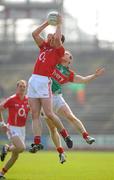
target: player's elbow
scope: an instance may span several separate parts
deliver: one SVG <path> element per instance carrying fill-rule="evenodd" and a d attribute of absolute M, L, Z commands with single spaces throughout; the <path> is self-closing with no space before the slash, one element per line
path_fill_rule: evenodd
<path fill-rule="evenodd" d="M 36 34 L 34 30 L 32 33 L 32 37 L 35 39 L 36 38 Z"/>
<path fill-rule="evenodd" d="M 32 36 L 35 40 L 39 35 L 39 34 L 38 30 L 36 30 L 32 32 Z"/>

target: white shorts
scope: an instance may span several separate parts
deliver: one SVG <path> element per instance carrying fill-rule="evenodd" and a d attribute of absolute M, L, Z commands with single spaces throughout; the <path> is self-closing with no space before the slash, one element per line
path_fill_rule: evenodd
<path fill-rule="evenodd" d="M 27 93 L 28 97 L 35 98 L 49 98 L 51 95 L 51 79 L 47 78 L 49 77 L 38 75 L 32 74 L 32 75 L 29 80 L 28 84 L 28 88 Z"/>
<path fill-rule="evenodd" d="M 24 143 L 25 141 L 25 125 L 24 127 L 20 127 L 8 125 L 9 129 L 10 129 L 10 133 L 7 133 L 8 139 L 12 139 L 10 138 L 16 136 L 20 137 L 20 138 Z"/>
<path fill-rule="evenodd" d="M 52 96 L 53 102 L 53 109 L 55 113 L 57 113 L 59 109 L 63 106 L 67 104 L 62 96 L 62 94 L 56 94 L 58 95 L 54 95 Z"/>
<path fill-rule="evenodd" d="M 62 98 L 62 94 L 58 94 L 56 95 L 52 95 L 52 99 L 53 105 L 52 103 L 53 109 L 53 110 L 56 114 L 60 108 L 65 105 L 67 105 L 68 106 L 63 97 Z M 41 109 L 41 117 L 46 117 L 43 109 Z"/>

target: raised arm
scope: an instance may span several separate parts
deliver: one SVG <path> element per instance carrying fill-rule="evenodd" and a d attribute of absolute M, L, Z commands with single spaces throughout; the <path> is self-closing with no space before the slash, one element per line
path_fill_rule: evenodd
<path fill-rule="evenodd" d="M 54 40 L 55 40 L 56 47 L 58 47 L 62 46 L 62 40 L 61 42 L 62 32 L 61 28 L 62 22 L 62 18 L 59 14 L 58 17 L 58 23 L 56 27 L 56 31 L 54 36 Z"/>
<path fill-rule="evenodd" d="M 32 32 L 32 35 L 35 41 L 39 48 L 41 46 L 44 40 L 43 39 L 41 36 L 41 32 L 49 25 L 48 22 L 49 21 L 46 21 L 42 23 L 37 29 Z"/>
<path fill-rule="evenodd" d="M 73 82 L 76 83 L 88 83 L 93 80 L 102 75 L 103 74 L 104 74 L 105 69 L 103 68 L 97 68 L 94 74 L 93 74 L 86 76 L 76 75 Z"/>

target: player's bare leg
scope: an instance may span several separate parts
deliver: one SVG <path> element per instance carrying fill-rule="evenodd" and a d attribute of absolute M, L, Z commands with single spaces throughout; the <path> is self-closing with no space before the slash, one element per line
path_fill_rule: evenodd
<path fill-rule="evenodd" d="M 52 102 L 51 98 L 44 98 L 42 99 L 41 100 L 42 106 L 45 114 L 48 119 L 50 119 L 50 120 L 56 127 L 64 139 L 68 147 L 68 148 L 72 148 L 73 144 L 72 140 L 69 135 L 67 131 L 64 127 L 61 121 L 57 115 L 53 112 L 52 107 Z"/>
<path fill-rule="evenodd" d="M 7 152 L 9 151 L 12 152 L 10 159 L 8 160 L 2 169 L 0 173 L 1 179 L 3 175 L 4 177 L 5 172 L 6 174 L 7 172 L 15 163 L 15 162 L 18 158 L 20 153 L 22 153 L 25 149 L 26 148 L 24 142 L 17 136 L 12 136 L 14 137 L 10 137 L 12 138 L 10 139 L 12 143 L 12 145 L 8 146 L 9 145 L 5 145 L 3 149 L 2 147 L 1 160 L 4 161 L 6 156 L 4 156 L 3 157 L 4 149 L 7 156 Z"/>
<path fill-rule="evenodd" d="M 9 159 L 2 169 L 0 173 L 1 178 L 3 176 L 4 178 L 4 176 L 8 171 L 15 163 L 19 156 L 19 152 L 15 152 L 17 151 L 13 152 L 12 153 L 10 159 Z"/>
<path fill-rule="evenodd" d="M 59 154 L 60 163 L 63 164 L 65 161 L 66 163 L 66 157 L 64 152 L 64 148 L 62 147 L 61 142 L 60 136 L 57 130 L 57 129 L 50 119 L 49 119 L 45 117 L 45 119 L 47 123 L 48 128 L 50 133 L 50 135 L 57 150 Z"/>
<path fill-rule="evenodd" d="M 69 106 L 67 105 L 68 104 L 64 105 L 59 109 L 57 113 L 65 118 L 67 118 L 68 121 L 72 124 L 76 131 L 78 129 L 80 133 L 81 133 L 83 137 L 89 145 L 90 144 L 91 144 L 96 141 L 95 140 L 93 137 L 89 136 L 89 135 L 81 121 L 73 114 Z"/>
<path fill-rule="evenodd" d="M 29 102 L 32 114 L 32 127 L 34 138 L 34 142 L 35 143 L 31 144 L 30 152 L 34 153 L 38 150 L 43 149 L 43 144 L 42 146 L 41 142 L 42 126 L 41 121 L 39 117 L 40 116 L 41 104 L 40 99 L 36 98 L 29 98 Z"/>

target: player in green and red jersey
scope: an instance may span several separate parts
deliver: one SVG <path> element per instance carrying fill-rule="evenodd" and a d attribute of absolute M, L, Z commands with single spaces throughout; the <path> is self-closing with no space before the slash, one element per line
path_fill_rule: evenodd
<path fill-rule="evenodd" d="M 68 105 L 65 101 L 62 96 L 62 84 L 69 83 L 67 82 L 78 83 L 87 83 L 95 79 L 104 73 L 104 68 L 98 68 L 94 74 L 86 76 L 81 76 L 75 73 L 71 70 L 69 69 L 69 65 L 72 61 L 72 57 L 71 53 L 66 51 L 63 57 L 62 58 L 61 64 L 58 64 L 55 69 L 52 75 L 52 83 L 53 101 L 53 106 L 54 112 L 55 112 L 59 115 L 63 116 L 66 120 L 67 118 L 71 124 L 72 124 L 76 131 L 77 131 L 77 128 L 82 135 L 82 136 L 88 144 L 91 144 L 96 141 L 95 140 L 94 138 L 90 136 L 82 123 L 73 113 Z M 52 139 L 59 153 L 60 161 L 62 163 L 66 161 L 65 159 L 64 150 L 62 146 L 61 145 L 60 137 L 58 133 L 56 128 L 48 118 L 46 118 L 47 123 L 51 134 Z"/>

